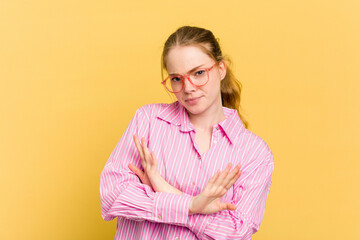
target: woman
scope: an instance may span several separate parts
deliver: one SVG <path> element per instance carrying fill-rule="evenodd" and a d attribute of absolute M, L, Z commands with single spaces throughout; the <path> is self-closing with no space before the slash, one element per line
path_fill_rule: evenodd
<path fill-rule="evenodd" d="M 269 192 L 274 164 L 272 152 L 263 140 L 246 129 L 246 123 L 239 112 L 241 84 L 234 78 L 226 64 L 218 43 L 211 31 L 201 28 L 185 26 L 180 28 L 169 37 L 165 44 L 162 57 L 162 64 L 168 75 L 162 82 L 168 91 L 173 92 L 178 100 L 171 104 L 150 104 L 138 109 L 125 132 L 108 160 L 102 173 L 100 187 L 102 216 L 106 221 L 118 217 L 116 239 L 249 239 L 258 229 L 264 214 L 265 203 Z"/>

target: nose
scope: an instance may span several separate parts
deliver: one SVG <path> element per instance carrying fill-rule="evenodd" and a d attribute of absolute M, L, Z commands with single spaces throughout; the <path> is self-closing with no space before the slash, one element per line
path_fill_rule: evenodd
<path fill-rule="evenodd" d="M 187 93 L 192 92 L 196 90 L 196 87 L 192 84 L 188 78 L 184 78 L 184 93 L 185 91 Z"/>

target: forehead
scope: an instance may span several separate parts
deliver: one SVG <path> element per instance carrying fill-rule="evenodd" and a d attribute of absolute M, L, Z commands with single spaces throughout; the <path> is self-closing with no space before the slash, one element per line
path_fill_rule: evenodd
<path fill-rule="evenodd" d="M 175 46 L 169 51 L 166 60 L 167 69 L 168 73 L 185 73 L 194 68 L 201 65 L 207 66 L 213 62 L 213 59 L 208 56 L 200 47 L 196 46 Z"/>

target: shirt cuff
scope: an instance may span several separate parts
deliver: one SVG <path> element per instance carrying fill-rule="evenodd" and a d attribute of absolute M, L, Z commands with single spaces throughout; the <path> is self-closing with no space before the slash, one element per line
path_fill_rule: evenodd
<path fill-rule="evenodd" d="M 187 226 L 188 222 L 188 215 L 189 207 L 192 196 L 187 195 L 183 194 L 181 195 L 162 192 L 156 192 L 154 200 L 153 212 L 154 216 L 153 216 L 156 220 L 156 222 L 176 224 L 179 225 Z"/>
<path fill-rule="evenodd" d="M 195 233 L 198 238 L 200 238 L 203 234 L 208 224 L 213 221 L 214 217 L 212 213 L 211 215 L 205 214 L 195 214 L 189 216 L 189 223 L 188 228 L 194 233 Z"/>

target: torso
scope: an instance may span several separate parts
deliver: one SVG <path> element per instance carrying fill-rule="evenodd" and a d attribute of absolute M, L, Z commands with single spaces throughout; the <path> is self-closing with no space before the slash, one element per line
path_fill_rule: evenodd
<path fill-rule="evenodd" d="M 210 149 L 211 143 L 212 130 L 204 131 L 196 130 L 196 138 L 195 138 L 201 155 L 206 152 Z"/>

